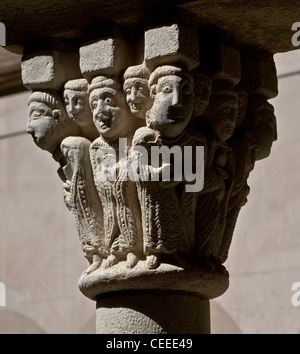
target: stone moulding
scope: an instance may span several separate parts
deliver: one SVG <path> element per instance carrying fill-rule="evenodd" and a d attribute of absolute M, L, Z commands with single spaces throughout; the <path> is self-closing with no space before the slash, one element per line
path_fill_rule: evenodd
<path fill-rule="evenodd" d="M 199 295 L 207 299 L 212 299 L 220 296 L 226 291 L 229 285 L 229 275 L 227 271 L 223 271 L 207 272 L 207 270 L 200 267 L 190 270 L 184 270 L 183 268 L 166 264 L 162 264 L 158 270 L 148 270 L 144 261 L 135 266 L 134 272 L 128 270 L 124 267 L 114 266 L 104 271 L 97 270 L 89 275 L 83 274 L 78 281 L 79 288 L 83 294 L 92 300 L 96 300 L 99 295 L 117 291 L 132 290 L 154 290 L 159 289 L 166 290 L 191 292 Z"/>

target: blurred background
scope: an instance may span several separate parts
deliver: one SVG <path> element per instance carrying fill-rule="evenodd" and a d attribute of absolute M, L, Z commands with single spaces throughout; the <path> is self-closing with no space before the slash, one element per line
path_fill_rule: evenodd
<path fill-rule="evenodd" d="M 49 153 L 37 148 L 25 130 L 27 118 L 27 100 L 30 93 L 22 86 L 20 74 L 20 56 L 8 52 L 0 47 L 0 259 L 0 282 L 6 286 L 6 306 L 0 306 L 0 333 L 61 333 L 76 334 L 95 333 L 95 303 L 82 295 L 76 283 L 87 265 L 82 253 L 74 218 L 65 206 L 62 193 L 62 184 L 56 173 L 58 166 Z M 278 74 L 279 96 L 269 101 L 274 106 L 277 119 L 278 139 L 273 145 L 271 154 L 267 159 L 258 161 L 248 180 L 251 189 L 247 204 L 241 210 L 235 230 L 226 266 L 230 274 L 230 283 L 228 291 L 220 297 L 211 301 L 211 323 L 212 333 L 257 334 L 261 333 L 278 334 L 300 334 L 300 307 L 292 306 L 292 284 L 300 281 L 300 100 L 299 92 L 300 82 L 300 49 L 274 56 Z"/>

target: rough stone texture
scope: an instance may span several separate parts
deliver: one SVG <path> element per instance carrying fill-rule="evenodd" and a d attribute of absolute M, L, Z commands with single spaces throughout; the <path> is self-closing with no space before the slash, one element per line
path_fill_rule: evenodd
<path fill-rule="evenodd" d="M 101 25 L 97 30 L 101 32 L 98 38 L 83 44 L 80 48 L 80 68 L 83 76 L 90 82 L 94 77 L 102 75 L 119 75 L 121 71 L 125 70 L 131 63 L 130 47 L 129 45 L 122 36 L 122 30 L 113 25 Z"/>
<path fill-rule="evenodd" d="M 70 79 L 81 77 L 79 66 L 79 58 L 78 53 L 73 53 L 53 51 L 45 51 L 23 55 L 21 64 L 23 85 L 27 88 L 33 90 L 49 89 L 54 90 L 59 90 L 63 87 L 64 83 Z"/>
<path fill-rule="evenodd" d="M 267 102 L 267 95 L 254 96 L 250 89 L 241 114 L 241 88 L 236 86 L 240 80 L 240 61 L 238 49 L 247 49 L 246 44 L 237 43 L 229 31 L 225 41 L 220 29 L 216 48 L 206 48 L 211 67 L 199 66 L 213 81 L 209 89 L 209 99 L 202 94 L 200 101 L 206 102 L 206 107 L 194 117 L 196 88 L 191 71 L 198 65 L 195 26 L 191 35 L 182 24 L 171 25 L 167 22 L 147 31 L 145 37 L 145 65 L 149 64 L 150 76 L 146 78 L 149 91 L 145 90 L 144 100 L 130 107 L 122 75 L 129 65 L 138 64 L 125 60 L 136 52 L 130 53 L 130 47 L 124 46 L 121 34 L 114 33 L 94 39 L 87 45 L 81 43 L 80 66 L 82 73 L 88 80 L 89 106 L 99 137 L 89 140 L 87 134 L 65 129 L 61 122 L 70 128 L 74 125 L 67 117 L 58 90 L 70 77 L 56 83 L 55 60 L 46 59 L 49 69 L 40 81 L 44 84 L 51 82 L 56 92 L 50 94 L 46 91 L 34 92 L 29 107 L 28 131 L 39 147 L 50 152 L 60 166 L 58 173 L 63 182 L 65 203 L 75 216 L 83 251 L 90 264 L 80 280 L 81 290 L 93 299 L 100 293 L 130 289 L 155 289 L 181 290 L 196 293 L 208 300 L 222 294 L 228 287 L 228 275 L 223 264 L 227 258 L 235 224 L 241 208 L 246 203 L 249 192 L 247 181 L 256 161 L 268 156 L 277 137 L 276 124 L 273 107 Z M 173 160 L 152 161 L 152 148 L 176 148 L 181 152 L 187 147 L 189 151 L 202 149 L 203 156 L 185 156 L 180 162 L 180 178 L 178 179 L 177 153 Z M 250 69 L 259 77 L 258 86 L 265 88 L 264 70 L 259 66 Z M 40 72 L 28 73 L 24 65 L 25 78 L 32 76 L 34 84 L 40 80 L 33 75 Z M 194 311 L 192 301 L 186 308 L 188 318 Z M 140 23 L 136 24 L 137 34 L 130 39 L 142 43 L 138 37 Z M 191 37 L 191 45 L 186 47 L 182 37 Z M 95 28 L 89 28 L 86 37 L 95 36 Z M 160 332 L 165 328 L 153 328 L 150 321 L 148 330 Z M 148 110 L 141 109 L 151 98 L 152 102 Z M 208 29 L 207 44 L 214 40 Z M 28 63 L 26 56 L 29 50 L 25 47 L 24 64 Z M 144 113 L 137 116 L 132 113 L 132 109 Z M 272 53 L 263 60 L 272 62 Z M 182 164 L 184 164 L 184 178 L 182 178 Z M 40 51 L 41 58 L 48 52 Z M 104 28 L 106 23 L 102 22 L 99 28 Z M 191 116 L 195 121 L 190 125 Z M 36 49 L 33 41 L 30 46 Z M 152 180 L 154 174 L 158 179 Z"/>
<path fill-rule="evenodd" d="M 242 74 L 241 83 L 247 90 L 249 95 L 254 94 L 259 94 L 263 95 L 269 99 L 276 97 L 278 93 L 277 73 L 274 61 L 272 54 L 257 48 L 252 48 L 242 53 L 241 63 L 242 69 Z"/>
<path fill-rule="evenodd" d="M 6 25 L 7 35 L 7 43 L 13 51 L 21 51 L 20 43 L 42 37 L 53 37 L 77 38 L 82 37 L 85 29 L 102 21 L 112 20 L 119 24 L 133 26 L 141 23 L 145 14 L 150 11 L 160 12 L 164 7 L 177 5 L 196 14 L 199 26 L 214 26 L 232 33 L 240 43 L 246 43 L 258 46 L 272 53 L 283 52 L 298 49 L 291 44 L 292 33 L 291 28 L 293 23 L 299 21 L 297 0 L 287 2 L 283 0 L 275 0 L 270 3 L 263 3 L 259 0 L 248 1 L 244 0 L 175 0 L 154 0 L 147 2 L 136 0 L 128 2 L 117 0 L 108 3 L 104 0 L 95 2 L 82 0 L 78 1 L 75 8 L 72 0 L 45 2 L 41 0 L 37 1 L 30 0 L 25 3 L 21 0 L 14 1 L 13 3 L 9 0 L 2 0 L 0 6 L 0 21 Z"/>
<path fill-rule="evenodd" d="M 92 332 L 95 325 L 95 303 L 81 294 L 76 285 L 79 275 L 86 266 L 86 261 L 82 254 L 73 216 L 64 205 L 61 193 L 62 185 L 55 172 L 57 163 L 42 150 L 36 148 L 24 130 L 29 92 L 0 98 L 1 122 L 1 157 L 4 172 L 0 174 L 1 195 L 0 278 L 7 285 L 9 301 L 6 308 L 0 308 L 0 322 L 6 321 L 0 330 L 24 333 L 40 333 L 40 327 L 46 333 L 81 333 L 84 326 L 89 323 Z M 255 171 L 250 178 L 251 194 L 239 217 L 226 267 L 230 272 L 230 285 L 226 293 L 216 299 L 210 301 L 212 333 L 260 333 L 283 334 L 299 333 L 300 324 L 299 307 L 293 307 L 290 300 L 292 295 L 291 284 L 299 279 L 300 253 L 298 214 L 300 206 L 300 194 L 297 188 L 300 170 L 299 149 L 299 118 L 300 102 L 298 98 L 300 50 L 274 56 L 279 78 L 279 95 L 272 101 L 278 120 L 279 137 L 269 158 L 256 165 Z M 23 314 L 28 321 L 21 322 L 16 313 Z M 33 321 L 39 325 L 34 329 L 28 322 Z M 4 311 L 12 312 L 10 321 Z M 55 288 L 55 294 L 49 291 L 49 286 Z M 15 257 L 9 257 L 13 249 Z"/>
<path fill-rule="evenodd" d="M 206 299 L 192 293 L 157 291 L 149 291 L 145 292 L 124 292 L 107 294 L 107 296 L 102 296 L 97 299 L 96 322 L 96 329 L 98 334 L 203 334 L 209 334 L 210 330 L 209 301 Z"/>
<path fill-rule="evenodd" d="M 200 295 L 208 299 L 212 299 L 221 295 L 227 290 L 229 283 L 229 276 L 227 272 L 208 272 L 204 267 L 191 270 L 184 270 L 179 267 L 162 264 L 158 270 L 148 270 L 145 262 L 140 262 L 134 269 L 134 271 L 128 270 L 121 264 L 112 267 L 106 270 L 98 270 L 88 275 L 84 272 L 79 280 L 78 284 L 80 289 L 83 294 L 93 300 L 100 294 L 116 291 L 127 290 L 132 290 L 155 289 L 159 286 L 160 289 L 171 290 L 191 291 Z"/>
<path fill-rule="evenodd" d="M 241 78 L 241 69 L 240 54 L 238 49 L 231 46 L 225 43 L 220 42 L 218 38 L 212 37 L 206 34 L 205 37 L 205 41 L 201 40 L 203 39 L 201 33 L 199 35 L 200 65 L 200 68 L 211 75 L 212 79 L 217 81 L 220 80 L 228 81 L 234 85 L 238 84 Z"/>
<path fill-rule="evenodd" d="M 175 19 L 173 24 L 148 29 L 145 33 L 145 61 L 147 66 L 152 70 L 159 65 L 169 64 L 179 62 L 185 64 L 189 71 L 198 66 L 199 62 L 199 52 L 196 28 L 191 26 L 183 25 Z"/>

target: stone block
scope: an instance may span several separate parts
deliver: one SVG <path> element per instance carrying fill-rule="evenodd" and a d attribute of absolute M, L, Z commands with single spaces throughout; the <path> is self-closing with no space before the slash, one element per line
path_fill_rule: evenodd
<path fill-rule="evenodd" d="M 157 66 L 169 64 L 170 65 L 178 63 L 185 65 L 189 71 L 193 69 L 199 65 L 199 59 L 198 40 L 196 26 L 194 17 L 191 14 L 183 12 L 167 14 L 162 20 L 163 25 L 159 23 L 161 20 L 153 15 L 154 20 L 148 20 L 148 22 L 145 26 L 145 38 L 144 59 L 150 70 L 154 70 Z"/>
<path fill-rule="evenodd" d="M 259 49 L 255 48 L 245 52 L 242 58 L 242 80 L 241 84 L 246 88 L 249 94 L 261 94 L 270 99 L 276 97 L 278 94 L 278 88 L 277 73 L 276 68 L 273 57 L 273 54 L 266 51 Z"/>
<path fill-rule="evenodd" d="M 68 80 L 81 77 L 79 66 L 79 55 L 75 52 L 64 52 L 58 51 L 47 50 L 39 52 L 24 54 L 22 58 L 21 67 L 22 78 L 24 86 L 28 89 L 35 90 L 60 90 Z"/>
<path fill-rule="evenodd" d="M 238 84 L 241 78 L 241 74 L 240 53 L 238 49 L 222 41 L 213 34 L 206 33 L 204 34 L 199 34 L 200 66 L 201 69 L 211 75 L 211 79 L 218 81 L 228 81 L 234 85 Z"/>
<path fill-rule="evenodd" d="M 118 28 L 113 27 L 108 29 L 104 35 L 100 36 L 95 40 L 91 40 L 86 43 L 82 44 L 79 51 L 80 55 L 80 68 L 83 76 L 90 82 L 95 76 L 109 76 L 118 75 L 128 67 L 131 65 L 131 51 L 127 40 L 123 38 Z"/>

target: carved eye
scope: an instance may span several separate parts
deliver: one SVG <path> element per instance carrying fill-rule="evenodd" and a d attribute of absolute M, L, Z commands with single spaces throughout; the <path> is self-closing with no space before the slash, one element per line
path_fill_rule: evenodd
<path fill-rule="evenodd" d="M 91 104 L 92 109 L 96 109 L 98 104 L 97 100 L 93 100 Z"/>
<path fill-rule="evenodd" d="M 203 92 L 203 87 L 201 86 L 197 86 L 195 89 L 195 94 L 197 95 L 201 95 Z"/>
<path fill-rule="evenodd" d="M 190 95 L 192 94 L 192 90 L 190 86 L 188 85 L 184 85 L 182 89 L 182 92 L 186 95 Z"/>
<path fill-rule="evenodd" d="M 34 119 L 41 117 L 44 112 L 35 110 L 31 113 L 31 117 Z"/>
<path fill-rule="evenodd" d="M 231 114 L 232 112 L 232 110 L 228 107 L 224 109 L 223 112 L 225 114 Z"/>
<path fill-rule="evenodd" d="M 112 99 L 110 97 L 106 97 L 108 98 L 104 98 L 106 99 L 104 100 L 105 104 L 110 105 L 112 104 Z"/>
<path fill-rule="evenodd" d="M 131 88 L 130 90 L 129 88 L 125 90 L 125 93 L 128 95 L 132 94 L 131 93 Z"/>
<path fill-rule="evenodd" d="M 163 87 L 162 92 L 165 94 L 171 93 L 173 91 L 171 86 L 167 85 Z"/>

